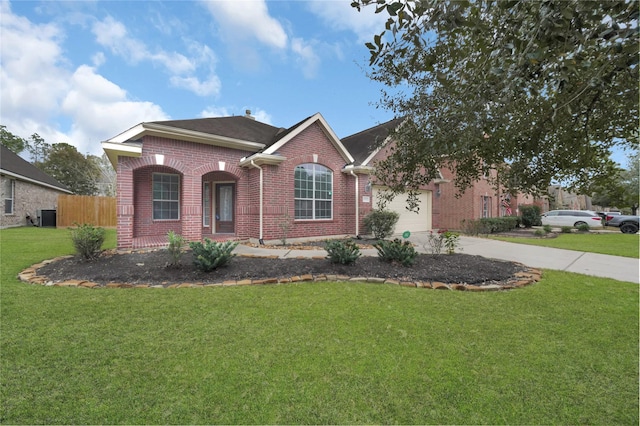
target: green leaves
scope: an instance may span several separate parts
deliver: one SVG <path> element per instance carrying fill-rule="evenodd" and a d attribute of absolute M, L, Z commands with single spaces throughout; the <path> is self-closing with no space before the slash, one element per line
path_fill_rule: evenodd
<path fill-rule="evenodd" d="M 549 0 L 544 2 L 502 1 L 467 2 L 428 0 L 417 3 L 379 0 L 375 2 L 363 0 L 355 3 L 361 7 L 374 2 L 378 13 L 387 13 L 384 31 L 366 45 L 371 54 L 372 78 L 387 85 L 379 104 L 408 119 L 394 137 L 397 147 L 392 157 L 376 165 L 378 178 L 393 189 L 400 190 L 399 181 L 411 188 L 427 183 L 439 167 L 451 166 L 456 169 L 456 184 L 461 191 L 481 177 L 477 166 L 479 158 L 501 173 L 500 182 L 507 182 L 515 190 L 542 192 L 552 181 L 586 189 L 591 181 L 605 179 L 611 170 L 608 160 L 609 150 L 616 146 L 636 147 L 637 138 L 638 104 L 637 3 L 620 1 L 603 3 L 574 0 Z"/>

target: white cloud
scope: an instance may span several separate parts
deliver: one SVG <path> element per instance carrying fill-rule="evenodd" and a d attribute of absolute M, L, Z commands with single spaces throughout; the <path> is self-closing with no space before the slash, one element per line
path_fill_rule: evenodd
<path fill-rule="evenodd" d="M 242 114 L 235 114 L 231 111 L 236 109 L 235 108 L 231 108 L 215 106 L 209 106 L 204 110 L 200 113 L 200 117 L 205 118 L 227 117 L 234 115 L 244 115 L 246 110 L 250 110 L 252 115 L 257 121 L 268 124 L 272 125 L 272 116 L 265 111 L 259 108 L 251 109 L 253 108 L 242 108 Z"/>
<path fill-rule="evenodd" d="M 280 49 L 286 48 L 288 41 L 288 37 L 281 24 L 275 19 L 269 15 L 268 9 L 265 0 L 256 1 L 254 0 L 236 0 L 232 1 L 208 1 L 203 3 L 220 26 L 230 38 L 246 40 L 252 38 L 256 39 L 263 44 Z"/>
<path fill-rule="evenodd" d="M 104 19 L 95 23 L 92 30 L 98 43 L 107 48 L 114 54 L 133 64 L 137 64 L 144 61 L 148 61 L 167 70 L 170 74 L 169 81 L 175 87 L 186 89 L 200 96 L 217 95 L 221 88 L 221 83 L 214 71 L 216 59 L 215 55 L 208 46 L 191 41 L 187 47 L 189 51 L 193 56 L 189 57 L 177 52 L 170 52 L 160 49 L 153 51 L 143 42 L 130 36 L 122 23 L 109 16 Z M 203 80 L 197 75 L 200 68 L 206 68 L 205 76 Z"/>
<path fill-rule="evenodd" d="M 195 64 L 183 55 L 175 52 L 167 52 L 161 49 L 151 52 L 147 46 L 142 42 L 128 35 L 128 33 L 123 23 L 116 21 L 113 17 L 109 16 L 103 20 L 94 23 L 92 32 L 96 35 L 96 39 L 98 43 L 110 49 L 115 54 L 134 64 L 147 60 L 162 66 L 172 73 L 177 74 L 181 74 L 191 72 L 195 69 Z"/>
<path fill-rule="evenodd" d="M 193 76 L 187 77 L 173 76 L 169 79 L 172 86 L 185 89 L 199 96 L 205 96 L 218 94 L 220 92 L 221 84 L 220 79 L 215 75 L 211 75 L 208 80 L 202 81 Z"/>
<path fill-rule="evenodd" d="M 2 44 L 0 52 L 0 102 L 2 114 L 2 123 L 14 134 L 27 138 L 36 132 L 48 143 L 68 142 L 73 145 L 82 153 L 101 155 L 102 150 L 99 142 L 113 136 L 124 129 L 143 121 L 160 120 L 169 118 L 159 106 L 149 102 L 132 101 L 125 90 L 97 73 L 90 65 L 80 65 L 74 71 L 60 46 L 66 36 L 61 28 L 53 24 L 36 24 L 12 13 L 9 3 L 0 1 Z M 62 129 L 57 124 L 58 120 L 72 122 L 69 129 Z M 105 58 L 97 53 L 92 59 L 94 64 L 100 64 Z"/>
<path fill-rule="evenodd" d="M 371 42 L 374 36 L 384 30 L 387 15 L 384 13 L 375 14 L 375 2 L 373 5 L 361 8 L 360 12 L 351 6 L 349 1 L 336 1 L 312 0 L 308 2 L 309 10 L 316 15 L 321 18 L 326 25 L 336 30 L 343 31 L 350 31 L 357 35 L 359 43 Z"/>
<path fill-rule="evenodd" d="M 73 124 L 70 135 L 81 152 L 94 152 L 99 145 L 97 143 L 115 135 L 113 129 L 122 130 L 144 121 L 165 120 L 169 118 L 159 106 L 149 102 L 133 101 L 129 99 L 126 91 L 95 72 L 95 68 L 84 65 L 78 68 L 71 77 L 71 87 L 62 102 L 62 111 L 73 119 Z"/>
<path fill-rule="evenodd" d="M 291 44 L 292 51 L 297 55 L 297 62 L 302 70 L 305 77 L 309 79 L 314 78 L 317 74 L 320 63 L 320 59 L 310 44 L 299 38 L 293 38 Z"/>

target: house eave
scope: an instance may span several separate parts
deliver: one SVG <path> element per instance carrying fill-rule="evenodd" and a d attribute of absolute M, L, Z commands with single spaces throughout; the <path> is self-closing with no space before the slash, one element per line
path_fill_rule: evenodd
<path fill-rule="evenodd" d="M 34 184 L 61 192 L 69 194 L 74 194 L 71 190 L 66 189 L 30 178 L 2 169 L 0 169 L 0 174 L 12 177 L 13 178 Z"/>
<path fill-rule="evenodd" d="M 257 153 L 247 157 L 241 158 L 239 165 L 241 167 L 249 167 L 253 165 L 259 166 L 266 165 L 277 165 L 281 163 L 286 160 L 286 157 L 279 155 L 261 153 Z"/>
<path fill-rule="evenodd" d="M 140 144 L 135 145 L 118 142 L 104 141 L 106 142 L 102 142 L 102 147 L 106 154 L 113 167 L 117 170 L 118 156 L 132 157 L 141 157 L 142 153 L 142 145 Z"/>
<path fill-rule="evenodd" d="M 365 174 L 369 175 L 374 173 L 375 169 L 374 167 L 368 166 L 363 166 L 347 165 L 340 171 L 343 173 L 349 174 L 352 172 L 358 174 Z"/>

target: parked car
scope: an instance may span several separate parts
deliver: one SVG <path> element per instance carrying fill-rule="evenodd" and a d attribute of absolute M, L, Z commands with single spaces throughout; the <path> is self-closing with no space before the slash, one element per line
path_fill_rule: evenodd
<path fill-rule="evenodd" d="M 577 227 L 586 223 L 591 228 L 602 227 L 602 217 L 597 214 L 596 212 L 587 210 L 553 210 L 541 215 L 541 219 L 542 225 L 548 225 L 558 227 L 566 226 Z"/>
<path fill-rule="evenodd" d="M 606 220 L 606 226 L 619 227 L 621 232 L 629 234 L 634 234 L 638 232 L 640 225 L 639 220 L 639 216 L 619 215 L 607 215 Z"/>

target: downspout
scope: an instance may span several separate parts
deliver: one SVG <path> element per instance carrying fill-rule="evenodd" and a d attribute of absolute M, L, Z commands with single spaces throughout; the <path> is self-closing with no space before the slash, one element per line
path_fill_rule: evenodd
<path fill-rule="evenodd" d="M 259 169 L 259 243 L 263 245 L 263 168 L 255 164 L 254 160 L 251 160 L 250 164 L 255 168 Z"/>
<path fill-rule="evenodd" d="M 356 237 L 359 237 L 359 179 L 357 174 L 352 170 L 350 170 L 350 174 L 355 177 L 355 233 Z"/>

